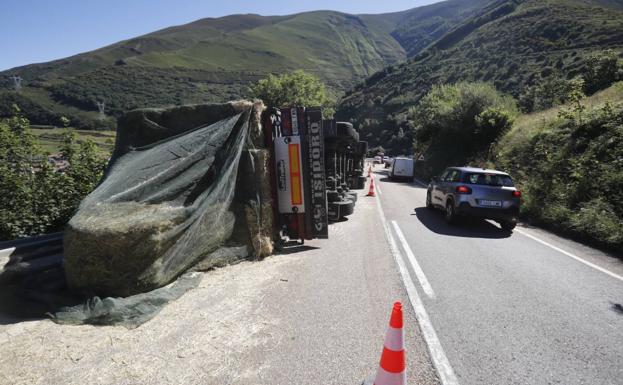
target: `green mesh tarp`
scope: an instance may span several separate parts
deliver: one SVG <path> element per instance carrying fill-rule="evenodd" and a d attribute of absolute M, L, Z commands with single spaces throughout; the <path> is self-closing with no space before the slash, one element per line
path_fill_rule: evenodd
<path fill-rule="evenodd" d="M 191 272 L 183 275 L 174 282 L 168 285 L 149 292 L 126 297 L 114 298 L 109 297 L 105 298 L 93 297 L 81 304 L 62 308 L 51 316 L 55 323 L 75 325 L 83 324 L 100 325 L 120 325 L 130 329 L 135 328 L 148 321 L 158 314 L 163 307 L 170 302 L 176 300 L 188 291 L 198 286 L 201 279 L 201 273 Z"/>
<path fill-rule="evenodd" d="M 115 151 L 103 182 L 83 201 L 64 234 L 64 263 L 67 282 L 71 288 L 87 288 L 99 294 L 115 296 L 126 296 L 152 290 L 168 284 L 198 261 L 224 244 L 232 234 L 235 218 L 230 208 L 234 196 L 239 159 L 248 136 L 249 124 L 253 110 L 252 103 L 232 103 L 215 106 L 190 106 L 164 110 L 140 110 L 132 112 L 121 119 Z"/>

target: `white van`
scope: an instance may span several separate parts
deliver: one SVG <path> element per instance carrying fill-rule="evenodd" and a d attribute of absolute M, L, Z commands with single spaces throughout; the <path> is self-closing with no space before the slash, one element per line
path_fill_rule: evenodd
<path fill-rule="evenodd" d="M 412 181 L 414 178 L 414 159 L 410 158 L 402 157 L 396 157 L 393 161 L 391 168 L 389 172 L 389 178 L 392 180 L 403 179 L 407 179 Z"/>

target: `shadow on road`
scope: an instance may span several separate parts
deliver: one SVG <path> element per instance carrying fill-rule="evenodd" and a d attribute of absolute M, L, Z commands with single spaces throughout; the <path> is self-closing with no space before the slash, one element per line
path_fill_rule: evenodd
<path fill-rule="evenodd" d="M 14 284 L 0 286 L 0 325 L 7 325 L 36 320 L 49 319 L 53 313 L 66 306 L 74 306 L 84 302 L 87 295 L 83 293 L 73 292 L 65 288 L 51 289 L 46 289 L 38 285 L 25 284 L 22 282 Z"/>
<path fill-rule="evenodd" d="M 445 220 L 441 211 L 428 209 L 425 207 L 417 207 L 413 215 L 417 216 L 419 221 L 430 230 L 438 234 L 460 237 L 481 238 L 498 239 L 511 237 L 512 232 L 503 230 L 487 221 L 474 218 L 462 218 L 456 225 L 449 225 Z"/>
<path fill-rule="evenodd" d="M 277 255 L 285 255 L 292 254 L 305 251 L 318 249 L 319 247 L 303 245 L 294 245 L 292 246 L 287 246 L 283 247 L 278 250 L 276 250 L 274 254 Z"/>

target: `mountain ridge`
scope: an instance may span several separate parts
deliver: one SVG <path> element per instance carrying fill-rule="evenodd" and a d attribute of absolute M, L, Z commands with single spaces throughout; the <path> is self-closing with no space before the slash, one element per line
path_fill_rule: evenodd
<path fill-rule="evenodd" d="M 361 131 L 362 138 L 374 145 L 384 144 L 385 149 L 409 152 L 411 147 L 411 137 L 399 134 L 410 130 L 407 112 L 433 85 L 463 81 L 478 81 L 491 83 L 499 90 L 519 98 L 527 87 L 535 85 L 542 79 L 560 78 L 569 79 L 583 73 L 591 56 L 606 49 L 613 49 L 621 55 L 623 48 L 623 6 L 618 1 L 503 0 L 492 3 L 478 14 L 450 31 L 423 50 L 403 63 L 386 68 L 368 78 L 345 95 L 337 109 L 337 117 L 351 120 Z"/>
<path fill-rule="evenodd" d="M 354 15 L 333 11 L 314 11 L 281 16 L 263 16 L 255 14 L 230 15 L 217 18 L 204 18 L 185 24 L 166 28 L 99 48 L 95 50 L 48 62 L 26 65 L 0 72 L 0 116 L 9 113 L 8 104 L 14 102 L 27 106 L 25 110 L 34 123 L 53 124 L 63 115 L 70 117 L 72 123 L 85 128 L 94 128 L 103 123 L 98 120 L 96 101 L 104 101 L 108 115 L 118 116 L 126 110 L 139 107 L 206 102 L 218 102 L 247 96 L 247 86 L 268 74 L 302 69 L 319 76 L 335 96 L 388 65 L 398 64 L 407 58 L 407 52 L 392 33 L 402 21 L 419 14 L 425 15 L 412 26 L 418 30 L 418 22 L 426 23 L 430 19 L 441 20 L 437 13 L 447 11 L 448 7 L 475 7 L 490 0 L 451 0 L 400 12 L 374 15 Z M 11 75 L 20 75 L 24 80 L 24 86 L 20 93 L 11 92 Z M 455 18 L 444 23 L 442 28 L 449 28 L 459 20 Z M 408 28 L 402 23 L 401 30 L 405 34 Z M 420 39 L 423 33 L 417 32 L 414 39 Z M 421 42 L 420 46 L 431 43 L 429 39 Z M 410 53 L 418 52 L 411 47 Z"/>

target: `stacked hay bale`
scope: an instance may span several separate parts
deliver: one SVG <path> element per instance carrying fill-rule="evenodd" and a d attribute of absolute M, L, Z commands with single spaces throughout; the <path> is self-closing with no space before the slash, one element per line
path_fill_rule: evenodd
<path fill-rule="evenodd" d="M 65 231 L 64 238 L 66 278 L 70 287 L 87 288 L 101 294 L 125 296 L 154 289 L 168 284 L 199 261 L 206 267 L 211 267 L 209 256 L 218 256 L 217 250 L 225 246 L 246 246 L 252 255 L 261 258 L 271 253 L 273 233 L 271 198 L 267 152 L 264 148 L 261 124 L 262 102 L 239 101 L 224 104 L 183 106 L 165 109 L 143 109 L 130 112 L 119 120 L 117 142 L 105 179 L 96 190 L 85 199 Z M 246 237 L 232 237 L 236 228 L 245 228 Z M 215 267 L 224 258 L 214 257 Z M 241 188 L 247 188 L 245 194 L 237 194 Z M 236 202 L 243 204 L 243 209 L 236 208 Z M 254 168 L 249 167 L 252 158 Z M 254 194 L 249 200 L 247 194 Z"/>

